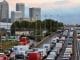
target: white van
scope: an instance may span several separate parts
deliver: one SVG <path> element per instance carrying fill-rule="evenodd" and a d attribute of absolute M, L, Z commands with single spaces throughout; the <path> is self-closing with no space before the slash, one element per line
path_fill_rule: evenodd
<path fill-rule="evenodd" d="M 14 50 L 15 54 L 21 54 L 25 55 L 25 52 L 28 51 L 29 51 L 29 46 L 27 45 L 17 45 L 19 46 L 14 46 L 13 48 L 13 52 Z"/>

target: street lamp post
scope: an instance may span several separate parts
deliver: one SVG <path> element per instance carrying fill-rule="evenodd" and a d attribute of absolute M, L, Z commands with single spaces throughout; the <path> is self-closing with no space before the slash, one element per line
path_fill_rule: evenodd
<path fill-rule="evenodd" d="M 36 15 L 36 19 L 35 28 L 35 39 L 37 42 L 37 21 L 38 17 L 37 19 L 38 15 Z"/>

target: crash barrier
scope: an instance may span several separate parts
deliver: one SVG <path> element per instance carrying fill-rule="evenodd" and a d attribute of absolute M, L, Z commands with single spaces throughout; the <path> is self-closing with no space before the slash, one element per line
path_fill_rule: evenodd
<path fill-rule="evenodd" d="M 52 33 L 52 34 L 44 38 L 38 43 L 35 45 L 36 48 L 45 41 L 54 35 L 56 33 Z"/>

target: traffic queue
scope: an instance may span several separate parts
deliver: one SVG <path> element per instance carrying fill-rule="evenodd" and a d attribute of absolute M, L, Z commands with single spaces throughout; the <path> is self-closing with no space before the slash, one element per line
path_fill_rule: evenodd
<path fill-rule="evenodd" d="M 42 48 L 34 48 L 36 47 L 30 48 L 35 44 L 31 43 L 30 42 L 26 37 L 21 37 L 19 41 L 19 45 L 15 46 L 12 47 L 10 53 L 9 51 L 10 55 L 8 57 L 3 55 L 6 55 L 4 54 L 0 54 L 0 60 L 45 60 L 43 59 L 48 60 L 56 60 L 60 53 L 62 49 L 64 44 L 66 44 L 64 42 L 66 41 L 66 37 L 64 36 L 58 37 L 60 36 L 55 36 L 57 37 L 53 37 L 50 39 L 50 43 L 46 44 L 45 45 L 44 43 Z M 70 57 L 72 53 L 72 47 L 68 47 L 65 49 L 64 56 L 63 54 L 62 59 L 66 60 L 65 59 L 67 58 L 64 58 L 65 56 Z M 3 57 L 5 58 L 2 58 Z"/>
<path fill-rule="evenodd" d="M 74 30 L 72 29 L 71 29 L 68 34 L 68 37 L 66 43 L 67 41 L 67 44 L 63 55 L 62 56 L 61 60 L 72 60 L 73 50 L 73 34 Z"/>

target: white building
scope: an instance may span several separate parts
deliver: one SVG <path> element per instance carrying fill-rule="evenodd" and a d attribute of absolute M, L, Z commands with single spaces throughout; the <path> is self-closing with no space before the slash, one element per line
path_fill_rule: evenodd
<path fill-rule="evenodd" d="M 3 19 L 8 19 L 9 17 L 9 6 L 7 2 L 8 1 L 2 0 L 4 1 L 0 2 L 0 17 L 1 21 Z"/>
<path fill-rule="evenodd" d="M 23 18 L 24 21 L 30 21 L 30 19 L 28 18 Z"/>
<path fill-rule="evenodd" d="M 21 20 L 22 16 L 22 12 L 20 11 L 12 11 L 11 14 L 11 22 L 13 22 Z"/>
<path fill-rule="evenodd" d="M 6 23 L 0 22 L 0 28 L 4 28 L 5 29 L 10 30 L 12 23 Z"/>
<path fill-rule="evenodd" d="M 24 17 L 25 13 L 24 15 L 25 7 L 24 3 L 16 3 L 16 11 L 21 11 L 22 12 L 22 16 L 24 19 Z"/>

